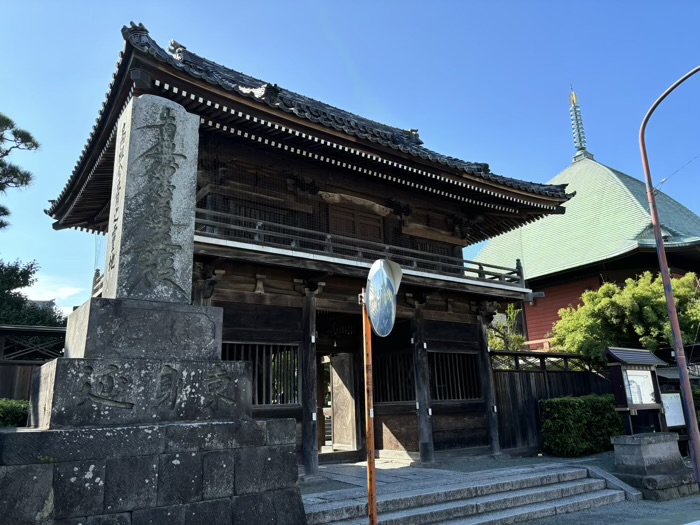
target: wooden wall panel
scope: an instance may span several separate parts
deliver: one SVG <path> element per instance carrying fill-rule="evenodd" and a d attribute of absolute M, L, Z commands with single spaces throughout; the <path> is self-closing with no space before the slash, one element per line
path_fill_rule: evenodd
<path fill-rule="evenodd" d="M 418 441 L 418 424 L 416 414 L 387 414 L 385 415 L 375 415 L 375 447 L 379 450 L 390 450 L 399 451 L 418 452 L 419 448 Z"/>
<path fill-rule="evenodd" d="M 254 304 L 228 303 L 216 304 L 224 308 L 223 333 L 223 340 L 228 341 L 253 342 L 291 342 L 300 341 L 302 336 L 302 309 Z"/>
<path fill-rule="evenodd" d="M 525 313 L 527 324 L 528 340 L 536 340 L 546 338 L 552 329 L 552 325 L 559 319 L 558 311 L 571 305 L 576 307 L 580 302 L 580 298 L 584 291 L 590 289 L 597 290 L 600 286 L 600 280 L 598 276 L 593 276 L 537 290 L 545 293 L 545 298 L 537 299 L 533 304 L 525 303 Z"/>
<path fill-rule="evenodd" d="M 29 400 L 32 372 L 40 366 L 29 365 L 0 365 L 0 398 Z"/>
<path fill-rule="evenodd" d="M 467 342 L 478 342 L 478 328 L 476 324 L 457 323 L 453 322 L 433 321 L 425 320 L 425 339 L 431 341 L 444 341 L 464 343 Z"/>
<path fill-rule="evenodd" d="M 441 450 L 453 448 L 461 448 L 483 446 L 488 445 L 488 428 L 485 413 L 468 413 L 466 414 L 437 414 L 432 418 L 433 428 L 433 437 L 435 450 Z"/>

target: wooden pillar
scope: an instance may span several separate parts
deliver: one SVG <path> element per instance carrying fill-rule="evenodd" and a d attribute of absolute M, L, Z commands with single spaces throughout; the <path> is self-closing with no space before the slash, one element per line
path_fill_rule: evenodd
<path fill-rule="evenodd" d="M 211 306 L 211 298 L 214 292 L 215 287 L 219 279 L 225 272 L 221 270 L 215 270 L 214 267 L 200 262 L 195 262 L 193 266 L 192 293 L 192 305 L 199 306 Z"/>
<path fill-rule="evenodd" d="M 322 448 L 325 444 L 325 434 L 326 434 L 324 410 L 325 404 L 326 387 L 325 382 L 325 371 L 322 356 L 317 354 L 316 356 L 317 376 L 317 428 L 318 450 L 322 452 Z"/>
<path fill-rule="evenodd" d="M 411 325 L 412 329 L 412 340 L 415 384 L 416 406 L 419 431 L 419 449 L 421 462 L 428 463 L 434 461 L 434 450 L 432 426 L 432 411 L 430 387 L 430 372 L 427 347 L 425 340 L 423 312 L 423 305 L 416 301 L 414 315 Z"/>
<path fill-rule="evenodd" d="M 492 454 L 496 455 L 501 453 L 499 436 L 499 427 L 496 400 L 494 378 L 488 346 L 488 336 L 487 327 L 482 316 L 478 316 L 478 328 L 480 348 L 480 364 L 482 383 L 482 390 L 487 412 L 487 420 L 489 432 L 489 442 Z"/>
<path fill-rule="evenodd" d="M 356 424 L 356 434 L 358 438 L 356 450 L 366 451 L 366 446 L 365 405 L 363 401 L 363 393 L 365 390 L 364 375 L 364 361 L 362 352 L 354 352 L 352 361 L 354 380 L 354 389 L 353 402 L 356 412 L 355 418 Z M 356 348 L 362 349 L 363 344 L 362 335 L 360 332 L 356 342 Z"/>
<path fill-rule="evenodd" d="M 318 450 L 317 387 L 316 324 L 316 291 L 306 288 L 303 304 L 303 312 L 302 316 L 303 332 L 301 348 L 302 386 L 302 454 L 305 474 L 309 475 L 318 473 Z"/>

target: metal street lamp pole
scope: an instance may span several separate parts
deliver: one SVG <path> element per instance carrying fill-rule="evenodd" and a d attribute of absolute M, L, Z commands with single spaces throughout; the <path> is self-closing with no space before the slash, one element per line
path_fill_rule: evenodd
<path fill-rule="evenodd" d="M 694 470 L 696 483 L 700 481 L 700 438 L 684 349 L 671 282 L 670 274 L 666 257 L 657 208 L 648 160 L 645 139 L 646 126 L 653 112 L 668 95 L 687 79 L 700 71 L 700 65 L 679 79 L 662 94 L 651 107 L 644 118 L 640 130 L 640 146 L 643 166 L 646 180 L 647 192 L 657 251 L 672 332 L 673 347 L 675 352 L 679 373 L 682 398 L 690 442 L 689 448 Z"/>

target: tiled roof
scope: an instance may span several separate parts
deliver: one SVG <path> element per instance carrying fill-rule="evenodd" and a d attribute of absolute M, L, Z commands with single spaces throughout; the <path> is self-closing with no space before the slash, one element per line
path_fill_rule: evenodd
<path fill-rule="evenodd" d="M 416 130 L 405 130 L 379 123 L 255 78 L 213 62 L 193 53 L 177 42 L 172 40 L 167 52 L 152 39 L 143 25 L 136 25 L 132 23 L 130 27 L 123 27 L 122 32 L 125 39 L 139 51 L 147 53 L 194 78 L 204 80 L 223 89 L 249 98 L 267 106 L 338 131 L 436 163 L 479 176 L 492 182 L 541 195 L 565 198 L 565 186 L 532 183 L 492 174 L 488 164 L 465 161 L 437 153 L 425 147 Z"/>
<path fill-rule="evenodd" d="M 122 103 L 117 95 L 127 76 L 131 55 L 147 55 L 173 69 L 173 73 L 201 80 L 224 90 L 249 99 L 269 108 L 280 111 L 345 134 L 407 154 L 498 185 L 526 192 L 534 196 L 548 197 L 565 202 L 571 195 L 567 194 L 565 185 L 532 183 L 502 176 L 491 173 L 488 164 L 465 161 L 435 152 L 425 147 L 416 130 L 404 130 L 373 121 L 293 92 L 215 63 L 193 53 L 173 40 L 167 52 L 153 40 L 144 25 L 132 23 L 122 28 L 122 34 L 126 41 L 126 48 L 119 61 L 99 116 L 74 170 L 58 198 L 51 202 L 51 207 L 44 212 L 59 220 L 73 204 L 88 183 L 90 172 L 99 161 L 95 154 L 98 148 L 105 148 L 104 136 L 110 132 L 107 128 L 108 116 L 122 109 L 116 105 Z"/>
<path fill-rule="evenodd" d="M 666 362 L 655 356 L 650 350 L 644 349 L 634 349 L 610 347 L 607 350 L 608 355 L 613 358 L 614 361 L 624 364 L 635 365 L 646 365 L 669 366 Z"/>
<path fill-rule="evenodd" d="M 553 184 L 568 184 L 567 189 L 577 194 L 564 205 L 566 213 L 562 215 L 552 215 L 492 239 L 484 247 L 476 258 L 479 262 L 499 264 L 517 257 L 521 259 L 526 279 L 536 278 L 603 261 L 628 253 L 641 247 L 655 247 L 655 242 L 647 202 L 645 183 L 589 158 L 580 158 L 549 182 Z M 662 229 L 666 236 L 665 245 L 668 250 L 691 245 L 700 246 L 700 217 L 664 193 L 659 192 L 656 197 Z"/>

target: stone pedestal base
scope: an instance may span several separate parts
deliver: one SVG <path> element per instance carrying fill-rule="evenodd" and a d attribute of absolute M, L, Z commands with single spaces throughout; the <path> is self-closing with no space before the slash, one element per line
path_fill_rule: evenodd
<path fill-rule="evenodd" d="M 615 473 L 616 477 L 632 486 L 639 488 L 643 498 L 656 501 L 665 501 L 699 493 L 698 485 L 694 480 L 692 469 L 686 468 L 683 471 L 676 474 L 656 475 L 649 475 L 643 476 L 639 475 Z"/>
<path fill-rule="evenodd" d="M 16 525 L 75 525 L 79 523 L 99 525 L 225 525 L 249 523 L 274 523 L 278 525 L 298 525 L 306 522 L 297 482 L 294 420 L 238 420 L 231 422 L 207 423 L 181 423 L 64 430 L 4 429 L 0 434 L 0 523 Z"/>
<path fill-rule="evenodd" d="M 615 453 L 615 475 L 624 482 L 640 489 L 644 498 L 659 501 L 664 501 L 687 495 L 698 493 L 698 485 L 695 481 L 693 471 L 685 465 L 680 455 L 677 443 L 678 435 L 674 433 L 651 433 L 628 436 L 618 436 L 611 438 Z"/>
<path fill-rule="evenodd" d="M 171 421 L 226 420 L 251 416 L 251 363 L 245 362 L 152 360 L 140 359 L 80 359 L 58 358 L 40 367 L 33 375 L 30 415 L 30 426 L 41 428 L 61 428 L 114 425 L 146 424 Z"/>
<path fill-rule="evenodd" d="M 68 316 L 65 349 L 65 356 L 69 358 L 132 358 L 178 360 L 220 360 L 223 316 L 223 309 L 214 307 L 196 306 L 131 299 L 92 298 Z"/>

